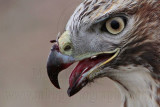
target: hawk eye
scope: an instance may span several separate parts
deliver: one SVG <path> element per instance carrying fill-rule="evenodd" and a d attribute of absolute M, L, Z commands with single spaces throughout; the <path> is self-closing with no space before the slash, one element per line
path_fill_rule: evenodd
<path fill-rule="evenodd" d="M 110 33 L 114 35 L 116 35 L 122 32 L 125 27 L 126 23 L 126 20 L 122 17 L 113 17 L 115 18 L 111 18 L 108 20 L 106 22 L 103 29 L 105 28 L 105 30 L 106 30 Z"/>

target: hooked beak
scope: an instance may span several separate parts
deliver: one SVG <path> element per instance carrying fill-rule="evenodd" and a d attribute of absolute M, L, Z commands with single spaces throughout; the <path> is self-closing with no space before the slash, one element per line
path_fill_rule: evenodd
<path fill-rule="evenodd" d="M 58 74 L 63 70 L 67 68 L 75 62 L 78 61 L 80 62 L 78 64 L 72 72 L 69 79 L 69 84 L 68 95 L 71 96 L 72 96 L 81 90 L 88 82 L 92 80 L 97 76 L 99 75 L 101 70 L 104 66 L 105 65 L 110 62 L 117 57 L 120 51 L 120 49 L 118 48 L 112 51 L 102 52 L 90 53 L 78 56 L 76 56 L 72 57 L 72 54 L 74 54 L 74 48 L 72 42 L 71 43 L 70 33 L 69 31 L 65 31 L 58 40 L 58 42 L 53 45 L 48 59 L 47 66 L 47 70 L 49 78 L 53 85 L 59 89 L 60 89 L 60 87 L 58 81 Z M 55 42 L 54 40 L 53 42 Z"/>
<path fill-rule="evenodd" d="M 51 49 L 50 55 L 49 55 L 47 63 L 47 71 L 49 78 L 52 83 L 56 88 L 60 89 L 59 83 L 58 80 L 58 74 L 63 70 L 67 68 L 75 61 L 73 57 L 61 54 L 59 51 L 59 46 L 56 44 L 54 44 Z"/>
<path fill-rule="evenodd" d="M 98 54 L 96 58 L 91 57 L 81 60 L 72 72 L 69 79 L 69 84 L 70 84 L 69 88 L 67 92 L 69 96 L 72 96 L 81 90 L 90 80 L 94 79 L 96 75 L 98 75 L 99 72 L 101 67 L 113 60 L 118 54 L 120 50 L 118 49 L 115 50 L 110 52 Z M 57 44 L 54 44 L 52 47 L 48 60 L 47 65 L 47 70 L 49 78 L 52 83 L 56 88 L 60 89 L 59 83 L 58 80 L 58 74 L 63 70 L 67 68 L 71 65 L 76 61 L 73 57 L 65 55 L 60 53 L 59 48 Z"/>

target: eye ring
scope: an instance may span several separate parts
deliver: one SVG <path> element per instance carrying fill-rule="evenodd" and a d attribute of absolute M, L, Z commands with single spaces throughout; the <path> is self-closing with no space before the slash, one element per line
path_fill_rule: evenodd
<path fill-rule="evenodd" d="M 109 33 L 113 35 L 116 35 L 122 32 L 124 29 L 126 25 L 126 18 L 122 17 L 115 17 L 111 18 L 107 20 L 102 28 L 103 31 L 107 31 Z"/>

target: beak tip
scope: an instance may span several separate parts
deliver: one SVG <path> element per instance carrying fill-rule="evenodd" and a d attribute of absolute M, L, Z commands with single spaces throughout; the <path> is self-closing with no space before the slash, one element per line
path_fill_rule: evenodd
<path fill-rule="evenodd" d="M 59 84 L 58 79 L 52 79 L 54 80 L 50 79 L 52 83 L 57 89 L 61 89 Z M 57 78 L 56 76 L 55 78 Z"/>
<path fill-rule="evenodd" d="M 67 92 L 67 93 L 69 97 L 73 96 L 73 95 L 70 88 L 69 88 Z"/>
<path fill-rule="evenodd" d="M 61 89 L 59 85 L 55 85 L 53 84 L 57 89 Z"/>
<path fill-rule="evenodd" d="M 54 68 L 48 67 L 47 68 L 47 72 L 50 80 L 53 85 L 58 89 L 60 89 L 60 86 L 58 80 L 58 76 L 59 72 L 52 72 L 52 69 Z"/>

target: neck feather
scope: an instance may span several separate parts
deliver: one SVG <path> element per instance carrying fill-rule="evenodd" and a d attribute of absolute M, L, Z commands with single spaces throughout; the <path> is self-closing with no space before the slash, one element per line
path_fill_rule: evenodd
<path fill-rule="evenodd" d="M 150 73 L 151 72 L 147 69 L 142 67 L 129 67 L 130 69 L 130 71 L 128 71 L 128 67 L 123 67 L 125 66 L 119 68 L 119 70 L 123 72 L 113 73 L 112 74 L 111 79 L 114 80 L 119 89 L 121 93 L 123 102 L 124 102 L 122 107 L 160 107 L 160 80 L 158 76 Z"/>

